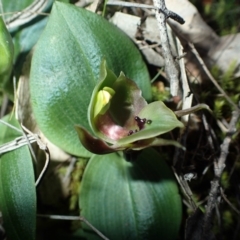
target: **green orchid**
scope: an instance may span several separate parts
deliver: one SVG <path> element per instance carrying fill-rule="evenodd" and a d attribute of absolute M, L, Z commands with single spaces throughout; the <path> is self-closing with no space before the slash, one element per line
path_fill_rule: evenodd
<path fill-rule="evenodd" d="M 119 77 L 117 78 L 113 72 L 106 67 L 106 62 L 103 60 L 100 70 L 100 80 L 94 89 L 92 95 L 88 110 L 88 120 L 95 137 L 85 129 L 78 125 L 75 126 L 80 140 L 83 146 L 92 153 L 99 154 L 103 154 L 123 150 L 140 150 L 151 146 L 172 145 L 179 147 L 182 147 L 178 142 L 159 138 L 159 135 L 166 133 L 177 127 L 183 127 L 183 124 L 177 119 L 175 114 L 160 101 L 153 102 L 148 104 L 142 96 L 141 91 L 138 87 L 135 82 L 129 79 L 121 72 Z"/>

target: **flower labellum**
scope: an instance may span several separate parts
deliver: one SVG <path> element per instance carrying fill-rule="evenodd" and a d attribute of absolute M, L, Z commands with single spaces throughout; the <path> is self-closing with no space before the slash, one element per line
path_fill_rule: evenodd
<path fill-rule="evenodd" d="M 130 149 L 135 150 L 140 150 L 151 146 L 170 145 L 181 147 L 179 143 L 175 141 L 159 138 L 160 135 L 170 131 L 177 127 L 183 127 L 183 124 L 177 119 L 175 114 L 160 101 L 153 102 L 148 104 L 142 96 L 141 91 L 138 87 L 135 82 L 127 78 L 122 72 L 118 78 L 106 67 L 106 62 L 103 60 L 100 70 L 100 80 L 93 91 L 88 111 L 88 121 L 93 132 L 96 137 L 93 136 L 82 127 L 78 125 L 75 126 L 80 140 L 84 147 L 90 151 L 97 154 L 103 154 L 121 150 L 126 150 Z"/>

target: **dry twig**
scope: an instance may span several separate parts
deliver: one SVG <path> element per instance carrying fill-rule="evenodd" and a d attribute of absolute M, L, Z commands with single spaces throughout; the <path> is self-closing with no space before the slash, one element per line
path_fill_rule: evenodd
<path fill-rule="evenodd" d="M 9 29 L 12 28 L 18 27 L 29 22 L 36 17 L 36 13 L 38 16 L 41 12 L 47 5 L 49 1 L 50 0 L 35 0 L 33 3 L 22 11 L 20 11 L 14 14 L 11 18 L 7 19 L 6 20 L 6 24 Z"/>
<path fill-rule="evenodd" d="M 226 202 L 227 202 L 230 207 L 239 215 L 240 215 L 240 211 L 229 201 L 224 193 L 223 189 L 221 187 L 220 189 L 221 195 L 225 201 Z"/>
<path fill-rule="evenodd" d="M 156 17 L 158 24 L 160 32 L 161 46 L 162 44 L 163 55 L 165 62 L 165 70 L 168 77 L 170 81 L 170 91 L 173 97 L 178 95 L 179 83 L 179 77 L 180 77 L 178 64 L 174 59 L 171 50 L 168 36 L 167 32 L 166 19 L 171 18 L 183 25 L 185 21 L 178 15 L 175 13 L 167 9 L 165 5 L 165 1 L 163 0 L 153 0 L 154 6 L 154 7 L 149 5 L 136 3 L 131 3 L 120 1 L 114 1 L 112 0 L 107 3 L 109 5 L 117 5 L 127 7 L 135 7 L 146 8 L 155 9 L 156 13 Z"/>
<path fill-rule="evenodd" d="M 187 199 L 187 203 L 192 210 L 196 210 L 197 208 L 196 204 L 193 199 L 192 197 L 193 195 L 191 190 L 189 186 L 187 181 L 185 180 L 184 179 L 182 175 L 178 175 L 174 167 L 172 167 L 173 171 L 174 174 L 181 188 L 183 193 Z"/>
<path fill-rule="evenodd" d="M 38 217 L 53 219 L 62 220 L 79 221 L 81 221 L 85 223 L 87 225 L 100 237 L 105 240 L 110 240 L 105 236 L 97 229 L 86 219 L 82 216 L 70 216 L 54 215 L 37 214 Z"/>
<path fill-rule="evenodd" d="M 4 144 L 0 146 L 0 154 L 2 154 L 16 149 L 29 144 L 29 142 L 32 143 L 36 141 L 36 138 L 35 140 L 34 136 L 28 134 L 26 137 L 24 136 L 19 137 L 15 139 L 14 140 Z M 27 140 L 26 138 L 27 136 Z"/>
<path fill-rule="evenodd" d="M 199 104 L 198 104 L 190 108 L 176 111 L 174 112 L 176 116 L 181 117 L 185 115 L 193 113 L 198 111 L 201 110 L 205 109 L 209 111 L 209 112 L 213 112 L 212 111 L 209 107 L 209 106 L 203 103 Z"/>
<path fill-rule="evenodd" d="M 185 67 L 184 58 L 180 58 L 179 60 L 179 64 L 180 68 L 181 78 L 183 93 L 182 101 L 183 103 L 182 110 L 190 108 L 192 105 L 193 93 L 192 95 L 188 82 Z M 183 48 L 180 41 L 178 37 L 176 37 L 177 48 L 178 50 L 178 55 L 181 56 L 183 55 Z M 189 119 L 189 115 L 186 115 L 182 117 L 182 120 L 187 123 Z"/>
<path fill-rule="evenodd" d="M 48 148 L 42 141 L 38 135 L 33 133 L 21 124 L 21 126 L 25 132 L 26 131 L 29 135 L 32 135 L 35 139 L 40 149 L 42 149 L 44 151 L 46 158 L 45 164 L 35 183 L 36 188 L 39 184 L 43 176 L 46 171 L 50 161 L 50 153 Z M 32 154 L 34 154 L 33 151 Z"/>
<path fill-rule="evenodd" d="M 170 91 L 172 96 L 176 96 L 178 95 L 179 83 L 179 76 L 180 78 L 179 67 L 178 68 L 177 63 L 174 59 L 171 50 L 168 37 L 167 30 L 166 22 L 167 18 L 171 17 L 175 20 L 181 17 L 174 13 L 170 11 L 166 8 L 164 0 L 153 0 L 154 6 L 159 10 L 156 10 L 156 18 L 158 23 L 160 34 L 160 36 L 162 47 L 163 56 L 165 61 L 165 70 L 168 77 L 170 81 Z M 183 22 L 181 23 L 184 23 L 184 19 Z"/>
<path fill-rule="evenodd" d="M 109 0 L 107 3 L 107 5 L 117 6 L 128 7 L 133 7 L 150 9 L 155 9 L 155 7 L 151 5 L 143 4 L 139 3 L 129 2 L 121 1 Z"/>
<path fill-rule="evenodd" d="M 204 218 L 203 231 L 203 237 L 207 235 L 209 232 L 211 228 L 211 223 L 213 212 L 214 207 L 216 206 L 219 195 L 220 181 L 222 173 L 225 167 L 225 163 L 228 153 L 229 146 L 233 135 L 236 131 L 236 125 L 240 115 L 240 111 L 239 109 L 235 111 L 234 111 L 232 115 L 232 118 L 230 122 L 228 131 L 226 136 L 220 148 L 221 148 L 221 153 L 219 158 L 214 161 L 214 173 L 215 177 L 211 183 L 211 188 L 209 194 L 208 201 Z"/>

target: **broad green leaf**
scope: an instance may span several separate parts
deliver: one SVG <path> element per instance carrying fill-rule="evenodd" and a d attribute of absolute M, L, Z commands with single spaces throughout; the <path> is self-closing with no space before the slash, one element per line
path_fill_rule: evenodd
<path fill-rule="evenodd" d="M 34 14 L 35 18 L 31 20 L 25 24 L 19 27 L 11 28 L 9 30 L 11 34 L 13 39 L 14 49 L 14 56 L 12 56 L 14 64 L 14 73 L 17 79 L 22 72 L 23 64 L 25 63 L 26 57 L 29 53 L 29 52 L 33 47 L 36 43 L 41 33 L 45 26 L 48 18 L 44 15 L 40 15 Z M 15 13 L 22 11 L 26 8 L 30 6 L 35 0 L 26 0 L 16 1 L 2 0 L 3 12 L 5 13 L 4 18 L 8 21 Z M 4 90 L 8 93 L 10 98 L 13 100 L 14 98 L 13 82 L 11 78 L 7 78 L 7 80 L 4 86 Z M 52 4 L 53 0 L 48 0 L 45 9 L 40 12 L 48 12 Z M 15 20 L 18 21 L 18 19 Z"/>
<path fill-rule="evenodd" d="M 22 10 L 31 4 L 34 0 L 26 0 L 16 1 L 2 0 L 1 3 L 2 1 L 2 6 L 5 13 L 14 13 Z M 5 16 L 6 19 L 12 16 L 10 15 L 12 14 L 9 14 Z"/>
<path fill-rule="evenodd" d="M 128 162 L 118 153 L 114 153 L 102 156 L 96 155 L 91 158 L 84 173 L 81 187 L 79 200 L 81 213 L 92 225 L 104 234 L 107 238 L 116 240 L 129 239 L 133 240 L 150 239 L 152 240 L 157 239 L 171 240 L 177 238 L 179 228 L 181 221 L 182 205 L 176 182 L 168 166 L 157 152 L 152 149 L 147 149 L 140 152 L 138 156 L 134 158 L 132 163 Z M 88 232 L 89 228 L 83 224 L 84 229 Z M 90 239 L 95 239 L 93 235 Z"/>
<path fill-rule="evenodd" d="M 90 101 L 93 89 L 98 81 L 100 73 L 100 62 L 105 58 L 109 68 L 118 76 L 122 70 L 129 78 L 134 80 L 142 90 L 145 98 L 151 100 L 151 95 L 149 77 L 146 66 L 143 61 L 140 53 L 128 37 L 121 31 L 101 17 L 89 11 L 70 5 L 58 2 L 55 2 L 47 25 L 36 47 L 33 58 L 30 78 L 31 82 L 30 84 L 33 110 L 38 124 L 40 128 L 49 140 L 66 151 L 76 155 L 87 157 L 91 155 L 79 142 L 77 134 L 74 128 L 74 124 L 79 124 L 91 131 L 87 118 L 87 111 Z"/>
<path fill-rule="evenodd" d="M 21 240 L 31 240 L 35 239 L 36 217 L 36 193 L 34 179 L 34 174 L 31 156 L 27 145 L 22 147 L 0 155 L 0 208 L 2 212 L 4 225 L 8 239 Z M 0 123 L 0 130 L 1 134 L 0 143 L 1 144 L 11 141 L 20 136 L 20 134 L 14 130 Z M 14 119 L 7 122 L 19 128 L 18 122 Z"/>
<path fill-rule="evenodd" d="M 11 73 L 13 64 L 13 45 L 11 37 L 8 31 L 2 18 L 0 16 L 0 89 L 3 88 Z"/>
<path fill-rule="evenodd" d="M 40 15 L 34 15 L 37 17 L 34 19 L 20 27 L 14 28 L 9 29 L 12 35 L 14 43 L 15 63 L 18 59 L 18 66 L 20 64 L 22 68 L 22 66 L 25 58 L 28 53 L 36 43 L 38 39 L 40 34 L 44 27 L 46 23 L 46 16 Z M 7 0 L 2 0 L 3 10 L 6 15 L 5 14 L 5 19 L 8 20 L 12 18 L 15 13 L 22 11 L 29 6 L 34 3 L 34 0 L 11 1 Z M 46 9 L 49 8 L 52 3 L 52 0 L 51 0 L 46 8 Z M 18 58 L 21 53 L 20 59 L 19 60 Z M 15 67 L 19 68 L 19 66 Z M 11 13 L 13 14 L 8 14 Z"/>
<path fill-rule="evenodd" d="M 12 33 L 15 52 L 14 56 L 14 60 L 16 65 L 17 75 L 19 76 L 21 73 L 22 68 L 27 56 L 37 42 L 47 22 L 47 17 L 45 16 L 40 16 L 29 24 Z"/>

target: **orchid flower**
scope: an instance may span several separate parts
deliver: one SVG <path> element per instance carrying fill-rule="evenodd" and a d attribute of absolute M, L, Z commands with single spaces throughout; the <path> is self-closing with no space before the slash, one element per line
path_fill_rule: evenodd
<path fill-rule="evenodd" d="M 82 145 L 88 150 L 96 154 L 104 154 L 124 150 L 140 150 L 150 146 L 173 145 L 181 147 L 179 143 L 175 141 L 159 138 L 160 135 L 170 131 L 177 127 L 183 127 L 183 124 L 177 119 L 175 114 L 160 101 L 153 102 L 148 104 L 142 96 L 141 91 L 136 84 L 136 83 L 128 78 L 121 72 L 118 78 L 106 66 L 106 62 L 103 60 L 100 70 L 100 80 L 94 89 L 92 95 L 88 110 L 88 120 L 94 136 L 81 126 L 77 125 L 75 127 Z"/>

